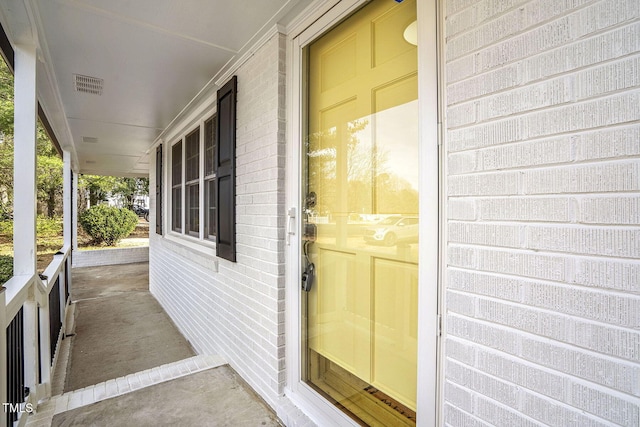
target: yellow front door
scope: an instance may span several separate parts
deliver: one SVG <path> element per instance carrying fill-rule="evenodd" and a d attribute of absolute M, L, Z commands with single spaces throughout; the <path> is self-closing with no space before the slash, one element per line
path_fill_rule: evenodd
<path fill-rule="evenodd" d="M 307 113 L 304 158 L 305 223 L 303 263 L 311 286 L 305 294 L 305 381 L 368 425 L 411 425 L 415 421 L 416 397 L 418 260 L 418 136 L 416 18 L 416 0 L 374 0 L 307 47 Z"/>

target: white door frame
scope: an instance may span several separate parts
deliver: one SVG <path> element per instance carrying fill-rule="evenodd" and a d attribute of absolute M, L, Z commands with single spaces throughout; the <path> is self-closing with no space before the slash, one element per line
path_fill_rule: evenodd
<path fill-rule="evenodd" d="M 440 412 L 438 400 L 439 379 L 438 356 L 439 296 L 438 277 L 440 261 L 439 252 L 439 208 L 439 154 L 437 40 L 436 0 L 417 0 L 418 27 L 419 147 L 420 169 L 419 173 L 420 217 L 418 319 L 418 363 L 417 426 L 435 426 Z M 302 272 L 300 259 L 301 202 L 301 149 L 304 100 L 302 90 L 303 77 L 302 49 L 343 18 L 369 0 L 317 0 L 288 28 L 287 63 L 287 201 L 288 216 L 286 227 L 287 236 L 286 265 L 286 346 L 287 382 L 285 393 L 289 399 L 319 425 L 356 425 L 352 420 L 301 380 L 301 327 L 300 280 Z"/>

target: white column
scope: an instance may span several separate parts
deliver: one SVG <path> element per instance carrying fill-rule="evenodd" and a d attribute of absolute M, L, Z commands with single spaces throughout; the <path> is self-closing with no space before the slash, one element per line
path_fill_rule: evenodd
<path fill-rule="evenodd" d="M 72 238 L 72 251 L 76 251 L 78 248 L 77 234 L 78 224 L 78 174 L 72 172 L 73 186 L 73 203 L 71 204 L 72 220 L 71 226 L 72 228 L 71 232 Z"/>
<path fill-rule="evenodd" d="M 36 153 L 37 107 L 36 74 L 37 60 L 35 45 L 16 45 L 15 50 L 14 112 L 14 275 L 24 275 L 33 277 L 37 274 L 36 239 L 37 194 L 36 177 Z M 25 384 L 32 392 L 36 391 L 38 360 L 38 349 L 37 305 L 32 298 L 24 302 L 24 376 Z M 35 286 L 32 279 L 28 286 Z"/>
<path fill-rule="evenodd" d="M 36 70 L 37 64 L 36 47 L 31 45 L 20 45 L 15 48 L 14 119 L 14 249 L 14 275 L 34 275 L 36 271 L 36 216 L 37 212 L 36 161 L 37 98 L 36 91 Z"/>
<path fill-rule="evenodd" d="M 74 184 L 72 193 L 73 173 L 71 169 L 71 153 L 65 150 L 63 153 L 63 237 L 64 246 L 71 247 L 73 238 L 72 234 L 72 222 L 73 220 L 72 201 L 76 199 L 75 194 L 77 191 Z"/>
<path fill-rule="evenodd" d="M 64 247 L 74 249 L 76 240 L 76 232 L 74 227 L 76 210 L 72 207 L 77 199 L 77 181 L 71 167 L 71 153 L 65 150 L 63 153 L 63 243 Z M 67 258 L 64 265 L 63 273 L 65 272 L 68 274 L 61 274 L 61 290 L 66 286 L 71 292 L 71 273 L 70 269 L 71 263 L 71 258 Z M 61 313 L 63 313 L 63 329 L 65 324 L 64 318 L 66 314 L 66 310 L 62 309 Z"/>

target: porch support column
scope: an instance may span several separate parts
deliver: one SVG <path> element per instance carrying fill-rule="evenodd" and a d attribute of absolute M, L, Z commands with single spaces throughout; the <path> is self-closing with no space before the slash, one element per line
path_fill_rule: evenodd
<path fill-rule="evenodd" d="M 14 275 L 36 275 L 36 215 L 37 211 L 36 162 L 37 97 L 36 92 L 36 47 L 21 45 L 15 48 L 15 57 L 14 134 L 15 141 L 14 156 Z"/>
<path fill-rule="evenodd" d="M 78 174 L 72 171 L 73 189 L 73 202 L 71 205 L 71 225 L 72 247 L 72 251 L 77 251 L 78 249 L 77 230 L 78 232 Z"/>
<path fill-rule="evenodd" d="M 73 239 L 72 224 L 73 220 L 72 201 L 76 199 L 73 193 L 77 191 L 73 181 L 74 179 L 71 167 L 71 153 L 65 150 L 63 153 L 63 245 L 67 247 L 71 247 Z"/>
<path fill-rule="evenodd" d="M 15 46 L 14 116 L 14 276 L 31 276 L 30 286 L 35 286 L 34 280 L 41 280 L 36 276 L 37 270 L 36 220 L 37 212 L 36 159 L 37 106 L 36 78 L 37 58 L 35 45 L 26 44 Z M 33 297 L 24 303 L 24 364 L 25 384 L 31 391 L 36 392 L 38 357 L 37 323 L 36 325 L 37 307 Z"/>
<path fill-rule="evenodd" d="M 60 287 L 62 308 L 61 306 L 62 320 L 62 333 L 66 335 L 66 308 L 70 303 L 70 296 L 67 300 L 67 292 L 70 294 L 72 290 L 72 276 L 71 272 L 73 252 L 75 239 L 74 216 L 75 212 L 73 208 L 74 202 L 77 198 L 77 190 L 74 181 L 74 174 L 71 165 L 71 152 L 64 150 L 63 153 L 63 246 L 69 250 L 69 254 L 65 261 L 61 276 Z M 48 396 L 50 396 L 51 388 L 48 392 Z"/>

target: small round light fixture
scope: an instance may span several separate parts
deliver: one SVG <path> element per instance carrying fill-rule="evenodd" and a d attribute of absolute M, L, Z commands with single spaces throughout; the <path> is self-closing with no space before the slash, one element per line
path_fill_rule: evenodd
<path fill-rule="evenodd" d="M 411 44 L 417 46 L 417 21 L 413 21 L 412 23 L 408 25 L 404 31 L 403 36 L 406 41 Z"/>

